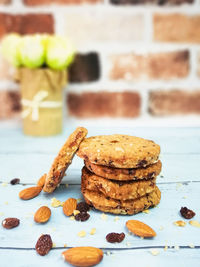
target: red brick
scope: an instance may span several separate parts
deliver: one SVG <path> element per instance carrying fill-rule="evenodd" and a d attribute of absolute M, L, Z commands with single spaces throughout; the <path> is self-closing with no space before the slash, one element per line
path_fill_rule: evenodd
<path fill-rule="evenodd" d="M 87 3 L 94 4 L 98 2 L 102 2 L 104 0 L 23 0 L 24 4 L 30 6 L 48 5 L 55 4 L 62 4 L 60 5 L 69 4 L 78 4 Z"/>
<path fill-rule="evenodd" d="M 84 82 L 95 81 L 99 79 L 100 73 L 100 67 L 98 54 L 94 52 L 90 52 L 92 53 L 82 54 L 77 54 L 73 63 L 69 68 L 69 72 L 68 70 L 69 76 L 69 81 L 72 82 Z"/>
<path fill-rule="evenodd" d="M 82 47 L 83 44 L 88 43 L 91 45 L 91 42 L 97 42 L 116 41 L 125 42 L 127 41 L 142 40 L 144 35 L 144 19 L 143 15 L 137 14 L 137 15 L 129 13 L 125 11 L 121 13 L 119 12 L 106 12 L 106 14 L 97 9 L 91 12 L 87 10 L 80 12 L 75 10 L 65 15 L 65 34 L 70 37 L 77 46 L 78 47 Z"/>
<path fill-rule="evenodd" d="M 182 78 L 187 76 L 189 72 L 189 52 L 187 50 L 183 51 L 167 52 L 153 54 L 143 55 L 129 54 L 125 54 L 115 55 L 111 56 L 112 67 L 110 73 L 110 78 L 116 80 L 120 79 L 131 80 L 146 80 L 161 79 L 168 80 L 176 78 Z"/>
<path fill-rule="evenodd" d="M 167 42 L 181 42 L 196 43 L 200 43 L 200 15 L 193 15 L 193 16 L 178 14 L 155 14 L 153 19 L 154 29 L 154 40 L 156 41 Z"/>
<path fill-rule="evenodd" d="M 6 4 L 11 4 L 12 0 L 0 0 L 0 5 L 3 4 L 8 5 Z"/>
<path fill-rule="evenodd" d="M 16 32 L 23 35 L 25 34 L 42 33 L 50 33 L 50 34 L 54 33 L 54 20 L 52 15 L 50 14 L 26 14 L 24 15 L 20 14 L 16 15 L 12 15 L 7 13 L 0 13 L 0 37 L 1 37 L 6 34 L 12 32 Z"/>
<path fill-rule="evenodd" d="M 67 103 L 69 114 L 76 117 L 83 118 L 109 117 L 135 117 L 139 116 L 140 112 L 141 101 L 139 93 L 133 92 L 125 92 L 121 93 L 117 92 L 100 92 L 96 93 L 90 92 L 86 92 L 81 94 L 69 93 L 67 99 Z"/>
<path fill-rule="evenodd" d="M 191 92 L 182 90 L 174 90 L 172 91 L 166 91 L 150 92 L 149 99 L 149 112 L 153 115 L 160 116 L 171 115 L 196 114 L 200 114 L 200 90 Z"/>
<path fill-rule="evenodd" d="M 180 5 L 186 3 L 192 3 L 195 1 L 193 0 L 111 0 L 109 1 L 113 4 L 123 4 L 121 5 L 125 4 L 138 5 L 149 4 L 166 5 Z"/>
<path fill-rule="evenodd" d="M 0 119 L 7 119 L 12 118 L 19 117 L 21 109 L 20 100 L 20 93 L 17 91 L 0 91 Z"/>

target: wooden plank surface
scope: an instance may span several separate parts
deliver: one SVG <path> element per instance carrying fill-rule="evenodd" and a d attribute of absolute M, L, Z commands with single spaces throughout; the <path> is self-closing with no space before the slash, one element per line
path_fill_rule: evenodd
<path fill-rule="evenodd" d="M 163 164 L 162 175 L 157 181 L 162 194 L 162 199 L 159 206 L 150 210 L 149 214 L 141 213 L 134 216 L 121 216 L 119 221 L 114 221 L 115 215 L 108 215 L 106 222 L 101 219 L 101 212 L 95 211 L 90 211 L 90 219 L 83 223 L 72 221 L 63 215 L 62 208 L 52 208 L 52 216 L 49 222 L 44 225 L 37 225 L 33 220 L 33 212 L 42 205 L 50 206 L 51 198 L 55 197 L 63 202 L 69 197 L 80 198 L 80 176 L 83 163 L 78 157 L 74 160 L 63 182 L 71 185 L 67 188 L 62 184 L 51 196 L 43 193 L 38 197 L 29 201 L 23 201 L 18 198 L 18 192 L 29 184 L 34 184 L 41 175 L 48 170 L 53 159 L 71 131 L 73 127 L 67 128 L 62 135 L 49 138 L 35 138 L 23 136 L 19 128 L 4 128 L 0 128 L 0 160 L 1 164 L 0 181 L 0 219 L 7 217 L 18 217 L 21 221 L 20 226 L 10 231 L 0 227 L 0 267 L 10 267 L 10 258 L 14 262 L 14 266 L 45 266 L 68 266 L 62 259 L 60 255 L 64 248 L 65 243 L 70 247 L 81 245 L 91 245 L 104 248 L 104 252 L 111 249 L 112 255 L 105 254 L 104 261 L 98 266 L 138 266 L 150 267 L 157 266 L 198 266 L 200 258 L 200 241 L 199 234 L 200 228 L 193 227 L 189 223 L 184 227 L 177 227 L 172 222 L 183 219 L 178 212 L 183 205 L 193 209 L 196 213 L 195 220 L 200 221 L 199 195 L 200 189 L 200 128 L 113 128 L 109 129 L 89 128 L 89 135 L 120 133 L 135 135 L 151 139 L 160 144 L 162 152 L 161 159 Z M 146 222 L 156 230 L 157 236 L 153 239 L 148 240 L 129 235 L 125 227 L 125 222 L 132 218 Z M 57 246 L 46 257 L 41 257 L 36 254 L 34 247 L 38 237 L 43 233 L 49 233 Z M 126 239 L 120 244 L 111 244 L 106 242 L 105 238 L 106 234 L 113 231 L 126 233 Z M 18 176 L 23 184 L 12 186 L 6 183 Z M 77 233 L 84 229 L 88 234 L 83 238 L 78 237 Z M 156 249 L 160 253 L 154 257 L 149 250 Z M 98 230 L 94 236 L 88 233 L 94 227 Z M 166 245 L 171 247 L 164 251 Z M 189 248 L 192 244 L 196 248 Z"/>

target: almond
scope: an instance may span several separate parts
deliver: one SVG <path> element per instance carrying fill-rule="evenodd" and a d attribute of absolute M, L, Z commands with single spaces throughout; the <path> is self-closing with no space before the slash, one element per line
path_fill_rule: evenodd
<path fill-rule="evenodd" d="M 103 256 L 103 252 L 101 249 L 93 247 L 74 247 L 63 252 L 62 254 L 65 260 L 66 261 L 72 265 L 74 266 L 87 267 L 92 266 L 97 264 L 102 260 Z"/>
<path fill-rule="evenodd" d="M 51 214 L 51 210 L 46 206 L 43 206 L 39 208 L 36 212 L 34 216 L 34 218 L 35 222 L 39 223 L 43 223 L 47 222 L 50 218 Z"/>
<path fill-rule="evenodd" d="M 70 198 L 66 200 L 63 205 L 63 211 L 66 216 L 71 216 L 73 213 L 75 209 L 76 211 L 77 204 L 77 200 L 73 198 Z"/>
<path fill-rule="evenodd" d="M 155 232 L 151 227 L 144 223 L 140 221 L 136 220 L 128 220 L 126 223 L 126 225 L 129 231 L 138 236 L 143 237 L 152 237 L 156 236 L 156 233 Z"/>
<path fill-rule="evenodd" d="M 38 186 L 34 186 L 36 187 L 30 187 L 25 189 L 21 191 L 20 190 L 19 197 L 24 200 L 28 200 L 33 198 L 37 196 L 38 196 L 42 189 L 42 187 Z"/>
<path fill-rule="evenodd" d="M 43 187 L 45 183 L 46 176 L 46 172 L 45 174 L 41 176 L 39 180 L 37 182 L 37 186 Z"/>

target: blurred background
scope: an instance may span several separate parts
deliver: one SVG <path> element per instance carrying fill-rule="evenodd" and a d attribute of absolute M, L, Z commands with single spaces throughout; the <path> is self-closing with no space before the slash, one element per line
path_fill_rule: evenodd
<path fill-rule="evenodd" d="M 58 34 L 70 37 L 77 49 L 77 54 L 74 61 L 69 70 L 69 83 L 65 90 L 65 122 L 85 122 L 95 124 L 104 124 L 111 121 L 119 126 L 124 124 L 128 125 L 171 126 L 169 125 L 200 126 L 200 0 L 51 0 L 0 0 L 0 39 L 10 32 L 16 32 L 23 35 L 35 33 L 43 33 Z M 19 85 L 13 81 L 14 69 L 0 56 L 0 121 L 9 121 L 13 123 L 20 123 L 20 109 L 21 111 Z"/>

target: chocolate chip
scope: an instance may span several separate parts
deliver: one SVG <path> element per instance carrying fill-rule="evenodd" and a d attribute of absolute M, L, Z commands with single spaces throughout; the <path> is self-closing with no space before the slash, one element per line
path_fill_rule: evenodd
<path fill-rule="evenodd" d="M 10 183 L 12 185 L 14 185 L 19 184 L 20 180 L 19 178 L 15 178 L 11 180 Z"/>
<path fill-rule="evenodd" d="M 145 166 L 146 166 L 147 162 L 146 160 L 140 160 L 142 161 L 138 162 L 137 167 L 140 167 L 138 168 Z"/>
<path fill-rule="evenodd" d="M 37 242 L 35 247 L 38 254 L 42 256 L 43 256 L 49 253 L 50 249 L 53 247 L 53 243 L 50 235 L 46 234 L 41 236 L 40 237 Z"/>
<path fill-rule="evenodd" d="M 5 218 L 2 222 L 2 226 L 7 229 L 11 229 L 17 227 L 19 225 L 20 221 L 18 218 Z"/>

